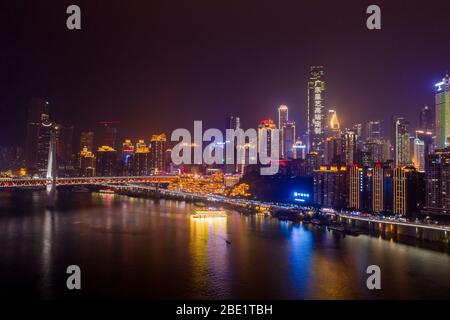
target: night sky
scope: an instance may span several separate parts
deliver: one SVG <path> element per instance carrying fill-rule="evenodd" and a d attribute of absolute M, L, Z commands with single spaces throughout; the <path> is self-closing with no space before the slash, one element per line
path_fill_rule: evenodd
<path fill-rule="evenodd" d="M 63 124 L 74 124 L 76 131 L 94 129 L 100 120 L 121 120 L 121 136 L 149 138 L 151 134 L 165 131 L 168 135 L 177 127 L 192 128 L 193 120 L 203 120 L 206 126 L 224 128 L 226 115 L 233 114 L 240 116 L 244 127 L 255 127 L 260 119 L 270 116 L 276 120 L 276 107 L 280 104 L 287 104 L 299 134 L 305 132 L 306 116 L 306 87 L 309 65 L 320 64 L 326 67 L 327 91 L 326 106 L 335 108 L 343 126 L 351 126 L 355 123 L 378 119 L 388 121 L 393 114 L 406 116 L 414 126 L 418 123 L 419 111 L 424 104 L 434 105 L 433 87 L 450 68 L 450 0 L 406 1 L 392 0 L 388 1 L 212 0 L 156 1 L 152 0 L 90 1 L 73 0 L 27 1 L 2 1 L 0 9 L 0 111 L 2 122 L 0 129 L 0 145 L 23 144 L 25 137 L 27 101 L 33 97 L 43 97 L 51 102 L 51 119 Z M 66 28 L 66 7 L 71 4 L 78 4 L 82 11 L 82 31 L 71 31 Z M 382 30 L 370 31 L 366 28 L 366 7 L 377 3 L 382 9 Z"/>

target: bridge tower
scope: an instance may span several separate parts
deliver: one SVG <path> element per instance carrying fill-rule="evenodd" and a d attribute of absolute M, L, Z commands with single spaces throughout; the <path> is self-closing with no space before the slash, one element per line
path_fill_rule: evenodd
<path fill-rule="evenodd" d="M 56 154 L 56 139 L 54 130 L 50 130 L 50 134 L 49 151 L 46 177 L 47 181 L 47 207 L 51 208 L 55 206 L 56 190 L 56 177 L 57 173 Z"/>

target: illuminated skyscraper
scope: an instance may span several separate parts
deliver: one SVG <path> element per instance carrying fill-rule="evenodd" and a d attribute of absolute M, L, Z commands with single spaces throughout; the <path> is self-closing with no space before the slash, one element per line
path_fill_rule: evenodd
<path fill-rule="evenodd" d="M 439 150 L 445 148 L 450 145 L 450 79 L 448 73 L 439 84 L 438 82 L 435 86 L 436 90 L 435 97 L 436 109 L 436 146 Z"/>
<path fill-rule="evenodd" d="M 317 151 L 322 153 L 323 149 L 323 142 L 325 126 L 325 91 L 324 69 L 323 66 L 311 66 L 310 68 L 308 80 L 307 109 L 307 119 L 308 127 L 307 131 L 308 135 L 308 151 Z"/>
<path fill-rule="evenodd" d="M 363 169 L 356 165 L 350 166 L 349 175 L 350 184 L 349 189 L 349 208 L 356 209 L 361 209 L 361 195 L 363 187 Z"/>
<path fill-rule="evenodd" d="M 372 210 L 373 182 L 373 168 L 363 167 L 359 166 L 355 164 L 356 165 L 351 166 L 349 172 L 349 208 L 360 210 Z"/>
<path fill-rule="evenodd" d="M 413 153 L 412 162 L 417 171 L 421 172 L 425 172 L 425 142 L 417 138 L 416 137 L 413 141 Z"/>
<path fill-rule="evenodd" d="M 413 166 L 398 166 L 394 169 L 393 182 L 393 209 L 394 213 L 402 215 L 407 215 L 411 213 L 416 212 L 424 206 L 425 192 L 424 177 L 417 172 Z"/>
<path fill-rule="evenodd" d="M 232 129 L 234 130 L 241 129 L 241 122 L 239 117 L 235 116 L 228 116 L 227 119 L 226 128 L 224 129 Z M 238 172 L 242 169 L 241 165 L 239 165 L 237 160 L 236 159 L 234 164 L 225 164 L 224 167 L 224 172 L 226 173 L 233 174 Z M 234 141 L 234 153 L 236 156 L 238 148 L 243 148 L 243 146 L 237 146 L 237 141 Z M 231 142 L 226 140 L 226 130 L 224 134 L 225 139 L 223 140 L 225 140 L 224 149 L 226 150 Z M 224 154 L 226 154 L 225 151 Z"/>
<path fill-rule="evenodd" d="M 392 181 L 393 175 L 392 168 L 386 163 L 376 163 L 373 169 L 372 192 L 372 211 L 377 212 L 384 212 L 392 210 L 393 190 Z"/>
<path fill-rule="evenodd" d="M 433 138 L 433 133 L 430 131 L 425 131 L 417 130 L 416 133 L 416 139 L 420 140 L 423 144 L 423 150 L 425 166 L 424 167 L 424 171 L 428 170 L 427 169 L 427 159 L 428 155 L 432 152 Z"/>
<path fill-rule="evenodd" d="M 283 158 L 287 158 L 285 157 L 285 153 L 284 138 L 285 140 L 284 130 L 286 125 L 289 120 L 288 113 L 288 107 L 285 105 L 280 105 L 278 109 L 278 127 L 280 130 L 280 134 L 279 139 L 280 137 L 280 157 Z M 294 136 L 295 134 L 295 123 L 294 125 Z M 289 128 L 293 127 L 290 124 Z M 290 135 L 289 133 L 288 136 Z"/>
<path fill-rule="evenodd" d="M 267 152 L 266 154 L 270 156 L 272 153 L 271 147 L 272 145 L 272 130 L 273 130 L 277 129 L 276 125 L 270 118 L 268 119 L 261 120 L 260 124 L 258 126 L 258 143 L 260 143 L 264 140 L 268 141 L 267 142 L 266 147 L 267 145 Z M 278 142 L 278 146 L 280 149 L 280 146 Z M 277 151 L 280 152 L 280 150 Z"/>
<path fill-rule="evenodd" d="M 289 119 L 288 114 L 288 107 L 285 105 L 280 105 L 278 109 L 278 128 L 283 128 L 283 126 L 287 123 Z"/>
<path fill-rule="evenodd" d="M 370 121 L 366 123 L 366 125 L 365 140 L 369 142 L 380 140 L 384 139 L 384 124 L 382 120 L 378 120 L 374 121 Z"/>
<path fill-rule="evenodd" d="M 391 146 L 389 140 L 376 140 L 372 141 L 366 141 L 363 145 L 363 150 L 369 152 L 370 156 L 371 162 L 375 163 L 384 162 L 391 160 Z"/>
<path fill-rule="evenodd" d="M 419 125 L 419 129 L 422 131 L 428 132 L 432 132 L 434 131 L 435 123 L 435 119 L 433 118 L 432 111 L 426 104 L 421 110 L 420 112 Z"/>
<path fill-rule="evenodd" d="M 410 151 L 409 134 L 408 130 L 409 124 L 405 119 L 397 116 L 394 120 L 394 127 L 395 149 L 395 160 L 396 166 L 409 165 L 411 162 Z"/>
<path fill-rule="evenodd" d="M 294 159 L 305 159 L 306 157 L 306 145 L 300 140 L 296 140 L 296 141 L 294 145 Z"/>
<path fill-rule="evenodd" d="M 342 145 L 342 137 L 340 136 L 330 136 L 325 140 L 324 145 L 323 164 L 327 165 L 336 164 L 344 164 L 342 154 L 343 150 Z"/>
<path fill-rule="evenodd" d="M 101 146 L 97 151 L 97 159 L 96 172 L 97 176 L 115 176 L 117 173 L 117 151 L 109 146 Z"/>
<path fill-rule="evenodd" d="M 96 171 L 96 159 L 94 154 L 91 150 L 90 152 L 87 147 L 83 147 L 79 155 L 79 165 L 80 175 L 84 177 L 86 177 L 95 176 L 96 174 L 95 169 Z"/>
<path fill-rule="evenodd" d="M 336 208 L 344 208 L 348 206 L 349 180 L 348 171 L 346 166 L 320 166 L 319 170 L 314 170 L 313 177 L 314 175 L 314 202 L 325 207 Z"/>
<path fill-rule="evenodd" d="M 346 164 L 350 166 L 356 163 L 357 163 L 357 150 L 358 136 L 355 131 L 346 129 L 342 136 L 341 142 L 342 144 L 342 152 L 343 160 Z"/>
<path fill-rule="evenodd" d="M 48 159 L 50 144 L 51 131 L 54 130 L 54 124 L 47 119 L 44 120 L 38 128 L 37 144 L 35 160 L 35 166 L 39 174 L 43 175 L 47 170 Z M 59 139 L 59 131 L 57 135 Z"/>
<path fill-rule="evenodd" d="M 150 145 L 150 154 L 151 152 L 150 161 L 150 168 L 153 172 L 157 172 L 164 171 L 165 169 L 164 160 L 166 148 L 166 135 L 164 134 L 160 134 L 158 135 L 152 135 Z"/>
<path fill-rule="evenodd" d="M 150 151 L 149 147 L 145 144 L 144 140 L 139 140 L 137 144 L 136 145 L 133 162 L 134 163 L 133 170 L 133 174 L 137 176 L 141 176 L 148 175 L 150 172 Z"/>
<path fill-rule="evenodd" d="M 135 150 L 133 145 L 130 139 L 126 139 L 122 144 L 122 156 L 121 160 L 122 170 L 122 175 L 127 176 L 133 175 L 134 174 L 133 169 Z"/>
<path fill-rule="evenodd" d="M 281 132 L 282 138 L 281 137 L 282 144 L 282 148 L 283 152 L 282 154 L 282 158 L 287 159 L 294 159 L 295 157 L 294 146 L 296 142 L 296 130 L 295 123 L 292 121 L 288 121 L 283 124 L 283 127 Z"/>
<path fill-rule="evenodd" d="M 445 149 L 436 150 L 435 153 L 428 155 L 427 160 L 428 161 L 426 176 L 426 210 L 439 214 L 450 214 L 450 146 Z"/>

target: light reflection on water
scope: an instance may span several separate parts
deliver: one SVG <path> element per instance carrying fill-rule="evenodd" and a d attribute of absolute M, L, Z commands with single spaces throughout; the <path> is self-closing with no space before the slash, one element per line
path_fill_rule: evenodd
<path fill-rule="evenodd" d="M 76 295 L 89 298 L 106 297 L 131 298 L 213 298 L 224 299 L 228 298 L 321 299 L 382 298 L 448 298 L 450 294 L 450 259 L 448 254 L 405 245 L 371 236 L 343 237 L 320 227 L 284 222 L 259 216 L 247 216 L 231 211 L 226 219 L 190 219 L 196 207 L 188 203 L 164 200 L 137 199 L 114 195 L 58 193 L 57 209 L 53 211 L 45 209 L 45 193 L 29 192 L 0 193 L 0 296 L 54 298 Z M 70 263 L 81 266 L 83 278 L 82 291 L 78 293 L 68 292 L 65 288 L 65 269 Z M 367 290 L 365 269 L 370 264 L 380 265 L 382 272 L 382 290 L 377 292 Z"/>

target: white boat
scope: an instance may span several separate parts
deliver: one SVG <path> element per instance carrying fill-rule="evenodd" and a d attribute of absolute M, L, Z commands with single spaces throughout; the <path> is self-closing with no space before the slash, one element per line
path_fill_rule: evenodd
<path fill-rule="evenodd" d="M 214 218 L 226 218 L 227 216 L 226 211 L 221 209 L 207 208 L 208 209 L 204 209 L 196 210 L 194 214 L 191 215 L 191 218 L 197 219 Z"/>

